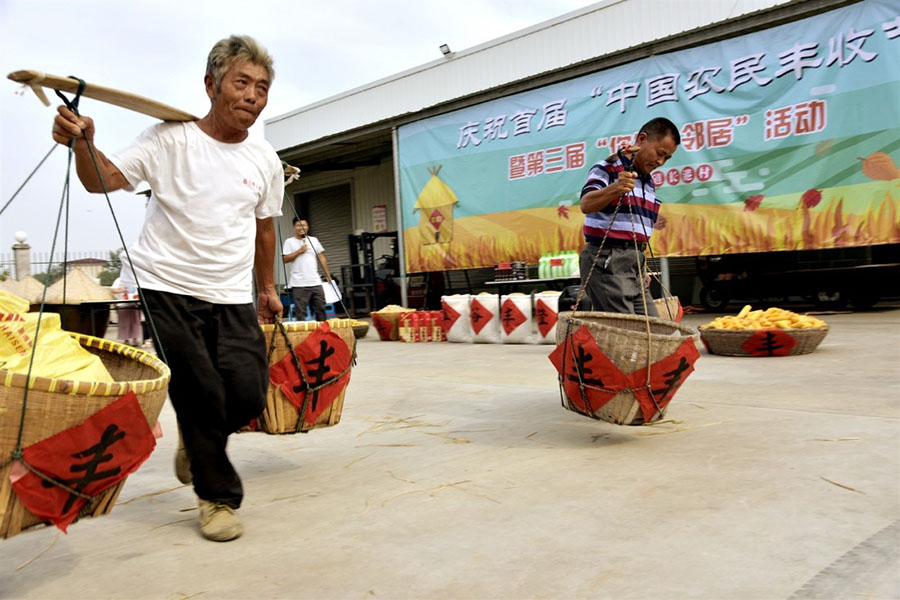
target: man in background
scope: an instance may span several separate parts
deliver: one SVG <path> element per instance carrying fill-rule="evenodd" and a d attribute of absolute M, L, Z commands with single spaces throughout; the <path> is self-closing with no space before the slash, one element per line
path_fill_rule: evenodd
<path fill-rule="evenodd" d="M 307 220 L 294 217 L 293 224 L 295 235 L 283 243 L 283 262 L 290 265 L 288 284 L 292 291 L 296 311 L 300 314 L 304 314 L 308 306 L 311 306 L 316 321 L 326 321 L 325 297 L 317 265 L 321 265 L 329 283 L 332 279 L 322 245 L 317 238 L 308 235 L 309 225 Z"/>

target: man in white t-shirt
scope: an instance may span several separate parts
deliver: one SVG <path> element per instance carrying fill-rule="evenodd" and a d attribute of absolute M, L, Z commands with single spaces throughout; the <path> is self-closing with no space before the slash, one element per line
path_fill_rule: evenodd
<path fill-rule="evenodd" d="M 283 262 L 290 265 L 288 285 L 291 288 L 296 310 L 303 314 L 308 306 L 311 306 L 317 321 L 326 321 L 325 298 L 317 266 L 321 265 L 329 283 L 332 279 L 322 245 L 317 238 L 308 235 L 309 227 L 307 220 L 294 217 L 293 223 L 295 235 L 283 243 Z"/>
<path fill-rule="evenodd" d="M 277 246 L 273 218 L 281 215 L 284 181 L 280 159 L 267 141 L 249 137 L 248 131 L 266 105 L 274 71 L 269 53 L 249 36 L 232 36 L 216 43 L 209 54 L 204 82 L 212 107 L 200 121 L 159 123 L 145 131 L 133 146 L 108 158 L 94 147 L 95 167 L 88 144 L 94 137 L 94 121 L 61 106 L 54 122 L 53 139 L 67 146 L 73 139 L 77 174 L 89 192 L 133 190 L 140 181 L 148 182 L 152 191 L 139 239 L 130 252 L 145 306 L 154 327 L 156 349 L 172 370 L 169 391 L 185 446 L 176 460 L 176 472 L 184 484 L 192 480 L 198 498 L 201 533 L 210 540 L 227 541 L 242 535 L 242 526 L 235 512 L 243 498 L 242 482 L 226 454 L 227 437 L 262 412 L 269 382 L 264 336 L 258 322 L 271 322 L 283 310 L 274 283 L 274 255 Z M 256 309 L 253 305 L 252 286 L 254 271 L 258 293 Z"/>

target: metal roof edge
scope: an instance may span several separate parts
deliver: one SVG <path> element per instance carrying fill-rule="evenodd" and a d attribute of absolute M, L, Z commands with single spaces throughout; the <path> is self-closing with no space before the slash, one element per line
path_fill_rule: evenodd
<path fill-rule="evenodd" d="M 479 90 L 419 109 L 399 114 L 347 130 L 331 134 L 278 150 L 279 155 L 289 156 L 299 148 L 311 149 L 410 123 L 425 118 L 471 106 L 495 98 L 530 90 L 598 71 L 596 66 L 601 63 L 610 68 L 644 57 L 668 53 L 718 41 L 734 35 L 743 35 L 809 17 L 824 11 L 828 11 L 859 3 L 866 0 L 786 0 L 784 2 L 770 7 L 677 33 L 667 37 L 638 44 L 634 46 L 513 81 L 504 82 L 493 87 Z M 801 12 L 789 13 L 788 8 L 801 8 Z M 573 13 L 568 13 L 555 20 L 571 18 Z M 304 109 L 314 107 L 310 105 L 291 114 L 296 114 Z M 595 6 L 573 12 L 583 12 Z M 328 103 L 328 99 L 315 104 Z M 626 0 L 615 0 L 616 4 Z M 610 62 L 610 57 L 618 57 Z"/>
<path fill-rule="evenodd" d="M 452 60 L 457 60 L 483 52 L 490 49 L 553 27 L 590 13 L 606 9 L 628 0 L 601 0 L 600 2 L 569 12 L 559 16 L 457 52 L 452 52 L 446 56 L 434 60 L 334 95 L 265 120 L 264 125 L 273 124 L 291 117 L 324 105 L 374 89 L 441 66 Z"/>

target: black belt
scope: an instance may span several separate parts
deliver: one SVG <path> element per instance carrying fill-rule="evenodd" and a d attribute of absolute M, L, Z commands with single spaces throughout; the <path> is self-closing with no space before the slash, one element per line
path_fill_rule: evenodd
<path fill-rule="evenodd" d="M 614 248 L 632 248 L 637 245 L 638 250 L 642 252 L 646 250 L 647 243 L 643 242 L 636 242 L 632 240 L 622 240 L 611 238 L 607 238 L 605 242 L 589 241 L 588 244 L 599 248 L 600 246 Z"/>

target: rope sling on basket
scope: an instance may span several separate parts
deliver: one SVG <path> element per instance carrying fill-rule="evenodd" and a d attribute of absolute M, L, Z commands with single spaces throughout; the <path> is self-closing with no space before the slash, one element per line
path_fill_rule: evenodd
<path fill-rule="evenodd" d="M 267 361 L 269 365 L 269 383 L 265 407 L 261 415 L 241 431 L 261 431 L 271 434 L 305 433 L 313 429 L 336 425 L 341 420 L 344 399 L 352 368 L 356 363 L 356 340 L 351 319 L 332 319 L 322 323 L 314 321 L 286 322 L 276 319 L 275 323 L 262 326 L 267 346 Z M 287 185 L 299 178 L 300 169 L 283 162 Z M 290 206 L 296 219 L 300 218 L 285 192 L 284 203 Z M 314 244 L 309 243 L 318 265 L 319 255 Z M 277 236 L 282 240 L 280 220 L 276 220 Z M 335 282 L 329 277 L 329 285 L 337 292 Z M 284 280 L 288 282 L 288 271 L 283 267 Z M 340 308 L 348 314 L 346 309 L 339 297 Z"/>
<path fill-rule="evenodd" d="M 269 384 L 264 412 L 247 428 L 273 434 L 290 434 L 335 425 L 340 421 L 346 390 L 356 358 L 356 339 L 349 319 L 334 319 L 327 322 L 282 322 L 278 320 L 273 324 L 262 326 L 268 344 Z"/>
<path fill-rule="evenodd" d="M 0 370 L 0 521 L 0 538 L 7 538 L 40 524 L 50 521 L 63 530 L 78 518 L 106 514 L 112 509 L 128 475 L 137 469 L 153 450 L 156 436 L 152 430 L 165 401 L 170 372 L 163 360 L 137 349 L 87 335 L 69 334 L 84 349 L 99 357 L 112 378 L 112 382 L 82 381 L 33 375 L 47 293 L 45 280 L 26 373 Z M 68 147 L 67 170 L 50 253 L 49 275 L 65 208 L 65 234 L 63 266 L 63 303 L 66 295 L 65 276 L 67 260 L 69 189 L 75 139 Z M 56 92 L 76 115 L 85 83 L 78 79 L 78 89 L 72 102 Z M 53 151 L 54 146 L 0 210 L 2 214 Z M 121 240 L 122 235 L 107 193 L 106 199 Z M 86 140 L 95 169 L 100 174 L 91 143 Z M 1 325 L 19 327 L 13 319 Z"/>
<path fill-rule="evenodd" d="M 697 345 L 700 336 L 696 330 L 678 323 L 673 313 L 673 303 L 665 302 L 668 320 L 648 316 L 647 266 L 638 247 L 635 217 L 632 202 L 634 195 L 623 194 L 617 201 L 587 275 L 579 289 L 575 305 L 577 311 L 560 313 L 557 329 L 557 346 L 549 358 L 557 370 L 562 406 L 568 410 L 596 419 L 623 425 L 637 425 L 657 421 L 663 417 L 675 393 L 693 369 L 693 364 L 699 356 Z M 627 206 L 631 221 L 631 232 L 644 310 L 644 316 L 580 310 L 585 289 L 594 273 L 614 222 L 623 206 Z M 630 161 L 620 149 L 618 155 L 626 169 L 634 170 Z M 649 239 L 644 226 L 644 238 Z"/>

